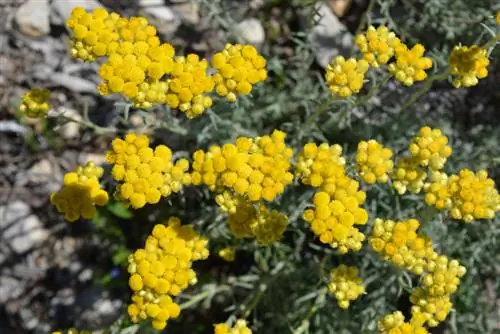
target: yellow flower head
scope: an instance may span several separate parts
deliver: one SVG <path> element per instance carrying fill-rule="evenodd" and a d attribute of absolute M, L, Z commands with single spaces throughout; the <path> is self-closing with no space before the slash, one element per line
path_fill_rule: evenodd
<path fill-rule="evenodd" d="M 330 275 L 330 282 L 328 285 L 328 289 L 331 295 L 335 296 L 339 306 L 343 309 L 347 309 L 352 301 L 358 299 L 366 291 L 359 276 L 359 270 L 355 267 L 351 267 L 341 264 L 341 265 L 331 270 Z"/>
<path fill-rule="evenodd" d="M 351 194 L 347 194 L 345 190 L 339 189 L 340 191 L 332 196 L 326 192 L 322 191 L 316 193 L 313 200 L 314 208 L 305 210 L 302 218 L 309 223 L 314 234 L 319 237 L 322 243 L 329 244 L 333 248 L 338 248 L 341 253 L 344 254 L 351 250 L 354 251 L 359 251 L 365 238 L 364 234 L 357 229 L 354 225 L 365 225 L 369 217 L 367 211 L 359 206 L 361 204 L 360 199 Z"/>
<path fill-rule="evenodd" d="M 258 243 L 262 245 L 267 245 L 278 241 L 282 236 L 288 224 L 288 216 L 275 210 L 270 210 L 262 204 L 255 205 L 241 196 L 236 196 L 233 201 L 235 204 L 234 212 L 228 213 L 228 225 L 233 235 L 237 238 L 255 238 Z"/>
<path fill-rule="evenodd" d="M 378 142 L 374 140 L 367 141 L 363 141 L 359 142 L 357 150 L 356 160 L 358 172 L 362 179 L 367 183 L 372 184 L 377 182 L 385 183 L 389 180 L 388 173 L 392 172 L 393 165 L 393 161 L 391 160 L 392 152 L 390 149 L 386 148 Z"/>
<path fill-rule="evenodd" d="M 189 166 L 189 162 L 185 159 L 179 159 L 174 163 L 171 149 L 164 145 L 158 145 L 154 150 L 149 147 L 149 140 L 146 136 L 129 133 L 123 139 L 117 138 L 113 140 L 111 150 L 106 153 L 106 161 L 113 166 L 111 173 L 114 179 L 120 183 L 117 187 L 115 194 L 118 198 L 127 202 L 135 209 L 141 208 L 147 204 L 155 204 L 159 202 L 162 197 L 167 197 L 172 193 L 179 193 L 183 185 L 191 184 L 191 178 L 188 172 Z"/>
<path fill-rule="evenodd" d="M 451 192 L 449 191 L 448 182 L 449 179 L 447 174 L 442 172 L 435 171 L 430 174 L 430 182 L 424 185 L 425 197 L 425 201 L 427 205 L 433 205 L 436 209 L 441 210 L 449 209 L 452 205 L 451 198 Z"/>
<path fill-rule="evenodd" d="M 64 215 L 65 219 L 71 222 L 78 220 L 82 217 L 85 219 L 92 219 L 96 212 L 96 206 L 102 206 L 108 203 L 108 193 L 104 190 L 100 188 L 99 179 L 103 173 L 103 168 L 96 166 L 93 162 L 89 162 L 84 166 L 79 166 L 75 171 L 65 174 L 64 179 L 64 184 L 61 189 L 57 192 L 52 193 L 50 200 L 52 204 L 56 206 L 57 210 Z"/>
<path fill-rule="evenodd" d="M 333 184 L 345 174 L 345 160 L 342 156 L 342 148 L 339 144 L 331 145 L 324 143 L 318 145 L 314 143 L 308 143 L 304 145 L 302 152 L 299 154 L 295 172 L 297 177 L 300 178 L 302 183 L 310 186 L 322 188 L 328 187 L 329 184 Z"/>
<path fill-rule="evenodd" d="M 426 70 L 432 67 L 432 59 L 424 56 L 425 49 L 421 44 L 417 44 L 410 49 L 406 45 L 402 43 L 395 47 L 395 52 L 396 62 L 389 64 L 388 68 L 390 73 L 399 81 L 405 85 L 410 86 L 419 81 L 426 79 L 427 75 Z"/>
<path fill-rule="evenodd" d="M 359 60 L 352 58 L 346 59 L 342 56 L 336 56 L 326 68 L 325 79 L 330 90 L 333 94 L 342 97 L 348 97 L 359 92 L 363 86 L 365 74 L 369 67 L 369 65 L 367 61 L 363 59 Z"/>
<path fill-rule="evenodd" d="M 475 173 L 467 169 L 463 169 L 456 175 L 451 175 L 448 180 L 447 189 L 450 194 L 451 206 L 450 211 L 452 218 L 469 223 L 475 220 L 484 219 L 493 219 L 498 211 L 500 211 L 500 196 L 493 180 L 488 177 L 487 171 L 481 170 Z"/>
<path fill-rule="evenodd" d="M 470 47 L 466 46 L 455 46 L 449 58 L 450 73 L 458 78 L 453 80 L 453 85 L 457 88 L 474 86 L 478 84 L 478 80 L 487 77 L 488 73 L 487 67 L 489 63 L 487 54 L 487 50 L 475 45 Z"/>
<path fill-rule="evenodd" d="M 200 115 L 208 108 L 212 105 L 212 101 L 210 97 L 204 94 L 211 92 L 214 87 L 214 79 L 207 75 L 208 63 L 205 59 L 200 60 L 198 56 L 194 54 L 190 54 L 186 57 L 177 57 L 175 60 L 171 77 L 168 81 L 169 86 L 169 90 L 166 97 L 166 104 L 173 108 L 177 108 L 186 114 L 187 118 L 193 118 Z"/>
<path fill-rule="evenodd" d="M 199 236 L 191 225 L 182 225 L 179 219 L 171 216 L 166 225 L 160 224 L 155 225 L 151 235 L 146 239 L 145 247 L 137 250 L 130 256 L 128 270 L 130 274 L 129 285 L 133 292 L 132 300 L 128 308 L 128 314 L 134 323 L 150 318 L 154 328 L 160 330 L 165 328 L 168 320 L 177 318 L 180 313 L 180 306 L 174 302 L 172 298 L 178 295 L 189 286 L 197 282 L 196 274 L 192 269 L 192 262 L 208 258 L 207 240 Z"/>
<path fill-rule="evenodd" d="M 223 323 L 218 324 L 214 325 L 214 334 L 252 334 L 252 330 L 251 329 L 247 327 L 247 325 L 246 321 L 242 319 L 238 319 L 233 327 L 229 327 L 227 324 Z"/>
<path fill-rule="evenodd" d="M 427 176 L 426 172 L 420 167 L 418 160 L 409 158 L 402 158 L 396 164 L 391 174 L 391 178 L 393 182 L 393 186 L 400 195 L 404 194 L 408 190 L 414 193 L 419 193 L 424 186 L 424 182 Z"/>
<path fill-rule="evenodd" d="M 413 160 L 423 167 L 427 167 L 432 171 L 436 171 L 441 170 L 444 166 L 448 157 L 452 154 L 452 149 L 448 144 L 448 138 L 444 135 L 440 129 L 433 129 L 427 126 L 423 126 L 419 131 L 418 135 L 415 136 L 409 146 L 410 153 Z"/>
<path fill-rule="evenodd" d="M 223 193 L 224 190 L 230 190 L 232 194 L 242 195 L 252 202 L 256 202 L 261 200 L 272 201 L 283 192 L 285 187 L 292 182 L 293 176 L 289 171 L 291 164 L 290 160 L 293 154 L 292 149 L 286 146 L 285 141 L 286 134 L 276 129 L 272 134 L 255 138 L 239 137 L 234 144 L 230 143 L 219 146 L 211 146 L 208 151 L 197 150 L 193 155 L 193 167 L 192 180 L 194 185 L 206 184 L 210 190 Z M 219 196 L 218 203 L 222 204 L 224 199 Z M 223 207 L 230 204 L 226 202 Z M 228 206 L 225 211 L 230 211 Z"/>
<path fill-rule="evenodd" d="M 423 323 L 421 320 L 422 316 L 413 316 L 409 322 L 405 322 L 404 316 L 401 311 L 397 311 L 390 314 L 385 315 L 378 323 L 379 332 L 382 334 L 428 334 L 428 331 L 423 327 Z"/>
<path fill-rule="evenodd" d="M 266 61 L 264 57 L 260 55 L 254 46 L 237 44 L 236 45 L 226 44 L 225 48 L 220 52 L 215 54 L 212 59 L 212 65 L 217 71 L 214 75 L 215 87 L 216 93 L 231 102 L 235 102 L 238 95 L 248 95 L 252 90 L 252 86 L 267 79 Z"/>
<path fill-rule="evenodd" d="M 226 261 L 231 262 L 233 262 L 234 261 L 236 256 L 236 252 L 235 248 L 231 247 L 227 247 L 220 249 L 218 252 L 219 257 L 220 257 Z"/>
<path fill-rule="evenodd" d="M 394 54 L 395 47 L 401 44 L 400 40 L 396 37 L 395 33 L 390 31 L 386 26 L 380 26 L 377 28 L 369 26 L 366 33 L 357 35 L 355 41 L 363 54 L 364 59 L 368 62 L 370 66 L 377 68 L 381 65 L 387 64 L 388 62 Z"/>
<path fill-rule="evenodd" d="M 496 15 L 496 24 L 499 25 L 500 25 L 500 11 L 498 11 Z"/>
<path fill-rule="evenodd" d="M 70 52 L 73 57 L 86 61 L 94 62 L 99 58 L 108 55 L 113 49 L 120 37 L 118 32 L 121 27 L 125 26 L 127 21 L 115 13 L 110 14 L 103 8 L 98 8 L 91 12 L 87 12 L 83 7 L 75 7 L 72 12 L 66 23 L 67 27 L 72 32 L 71 41 L 71 47 Z"/>
<path fill-rule="evenodd" d="M 391 220 L 384 220 L 377 218 L 374 223 L 372 236 L 370 238 L 370 245 L 374 251 L 381 254 L 385 260 L 405 269 L 409 270 L 418 275 L 423 273 L 429 261 L 437 257 L 437 253 L 433 249 L 431 239 L 417 235 L 417 230 L 420 224 L 417 220 L 413 219 L 395 222 Z"/>
<path fill-rule="evenodd" d="M 30 90 L 23 95 L 22 100 L 20 107 L 20 111 L 28 116 L 28 117 L 37 118 L 44 116 L 49 110 L 50 106 L 48 102 L 51 96 L 50 92 L 46 89 L 41 89 L 38 88 Z"/>

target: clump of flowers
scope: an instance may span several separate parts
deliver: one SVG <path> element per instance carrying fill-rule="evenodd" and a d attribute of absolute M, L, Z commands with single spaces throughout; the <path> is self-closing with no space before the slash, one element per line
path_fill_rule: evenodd
<path fill-rule="evenodd" d="M 103 169 L 92 162 L 88 162 L 85 166 L 79 166 L 73 171 L 65 174 L 64 179 L 64 184 L 60 190 L 51 194 L 50 200 L 60 213 L 64 215 L 65 219 L 71 222 L 78 220 L 82 217 L 85 219 L 92 219 L 96 212 L 96 206 L 103 206 L 107 204 L 109 197 L 107 192 L 100 187 L 99 179 L 103 173 Z"/>
<path fill-rule="evenodd" d="M 276 129 L 272 134 L 256 138 L 238 137 L 235 144 L 229 143 L 222 146 L 211 146 L 207 152 L 198 149 L 193 155 L 193 165 L 192 180 L 194 185 L 206 184 L 210 190 L 221 193 L 225 190 L 230 190 L 231 194 L 241 195 L 253 202 L 262 200 L 271 201 L 284 191 L 285 187 L 292 182 L 293 176 L 289 171 L 291 165 L 290 160 L 293 154 L 292 149 L 286 146 L 285 141 L 286 134 Z"/>
<path fill-rule="evenodd" d="M 153 204 L 158 203 L 161 197 L 167 197 L 172 193 L 176 193 L 180 191 L 183 185 L 190 184 L 191 178 L 188 172 L 189 166 L 189 162 L 185 159 L 180 159 L 173 163 L 171 149 L 164 145 L 158 145 L 154 150 L 149 147 L 149 140 L 147 136 L 130 133 L 125 136 L 124 140 L 119 138 L 113 140 L 111 150 L 106 153 L 106 161 L 113 165 L 111 173 L 115 180 L 121 182 L 117 187 L 115 194 L 118 198 L 126 201 L 135 209 L 141 208 L 147 204 Z"/>
<path fill-rule="evenodd" d="M 372 184 L 377 182 L 385 183 L 389 180 L 388 173 L 392 172 L 393 165 L 393 161 L 391 160 L 392 152 L 390 149 L 385 147 L 375 140 L 371 140 L 367 141 L 363 141 L 359 142 L 357 149 L 356 162 L 359 175 L 366 183 Z"/>
<path fill-rule="evenodd" d="M 228 225 L 233 235 L 237 238 L 255 238 L 259 244 L 266 245 L 276 242 L 281 238 L 288 224 L 288 216 L 275 210 L 270 210 L 262 204 L 255 205 L 241 196 L 237 196 L 234 200 L 235 206 L 235 211 L 228 213 Z"/>
<path fill-rule="evenodd" d="M 385 26 L 380 26 L 376 28 L 373 26 L 369 26 L 366 33 L 356 35 L 355 42 L 363 54 L 364 59 L 368 62 L 370 66 L 377 68 L 388 63 L 388 62 L 393 56 L 395 47 L 402 43 L 399 38 Z"/>
<path fill-rule="evenodd" d="M 49 101 L 51 94 L 47 89 L 42 89 L 36 88 L 30 90 L 23 95 L 21 103 L 19 110 L 23 113 L 32 118 L 37 118 L 45 116 L 50 109 Z"/>
<path fill-rule="evenodd" d="M 479 80 L 487 77 L 488 73 L 487 66 L 489 65 L 489 61 L 486 49 L 476 45 L 470 47 L 466 46 L 455 46 L 449 58 L 450 73 L 458 78 L 453 79 L 453 86 L 457 88 L 464 87 L 469 87 L 477 85 Z"/>
<path fill-rule="evenodd" d="M 356 300 L 366 291 L 359 276 L 359 270 L 355 267 L 351 267 L 341 264 L 341 265 L 331 270 L 330 275 L 330 282 L 328 285 L 328 290 L 337 300 L 339 307 L 343 309 L 347 309 L 352 301 Z"/>
<path fill-rule="evenodd" d="M 231 102 L 235 102 L 238 95 L 248 95 L 252 90 L 252 86 L 267 79 L 266 59 L 260 55 L 254 46 L 237 44 L 236 45 L 226 44 L 224 50 L 215 54 L 212 59 L 212 65 L 217 71 L 213 77 L 216 85 L 215 88 L 216 93 Z"/>
<path fill-rule="evenodd" d="M 363 59 L 359 60 L 352 58 L 346 59 L 342 56 L 336 56 L 326 68 L 325 79 L 330 90 L 333 94 L 342 97 L 348 97 L 359 92 L 363 86 L 365 75 L 369 67 L 369 65 L 367 61 Z"/>
<path fill-rule="evenodd" d="M 450 211 L 452 218 L 469 223 L 474 220 L 483 219 L 491 219 L 495 217 L 496 212 L 500 211 L 500 196 L 495 186 L 494 180 L 490 179 L 486 170 L 480 170 L 475 173 L 468 169 L 462 169 L 458 174 L 450 176 L 448 182 L 448 190 L 451 194 L 451 206 Z"/>
<path fill-rule="evenodd" d="M 308 143 L 304 145 L 302 152 L 299 154 L 296 169 L 296 176 L 301 179 L 302 183 L 310 186 L 322 188 L 327 188 L 327 185 L 335 184 L 338 178 L 339 178 L 345 174 L 345 160 L 342 156 L 342 149 L 340 145 L 336 144 L 331 146 L 327 143 L 323 143 L 318 146 L 316 143 Z"/>
<path fill-rule="evenodd" d="M 414 193 L 419 193 L 424 186 L 425 180 L 427 176 L 426 172 L 419 166 L 419 162 L 415 159 L 407 158 L 401 158 L 396 164 L 391 174 L 391 178 L 393 182 L 393 185 L 397 192 L 401 195 L 405 193 L 408 190 Z"/>
<path fill-rule="evenodd" d="M 430 182 L 426 184 L 424 188 L 425 194 L 425 201 L 427 205 L 431 205 L 436 207 L 436 209 L 441 210 L 449 209 L 452 205 L 451 198 L 451 194 L 449 190 L 448 183 L 449 179 L 447 173 L 441 172 L 436 171 L 431 173 Z"/>
<path fill-rule="evenodd" d="M 416 82 L 421 81 L 427 78 L 427 74 L 425 71 L 432 67 L 432 59 L 424 56 L 425 48 L 420 44 L 416 44 L 410 49 L 405 44 L 401 43 L 395 47 L 395 53 L 396 61 L 388 65 L 389 72 L 399 81 L 407 86 L 411 86 Z"/>
<path fill-rule="evenodd" d="M 437 256 L 434 260 L 430 260 L 426 268 L 426 272 L 421 279 L 421 286 L 417 287 L 410 296 L 410 300 L 412 304 L 412 314 L 423 314 L 425 321 L 430 327 L 435 327 L 441 322 L 445 320 L 452 307 L 451 296 L 458 288 L 460 282 L 460 278 L 465 275 L 466 271 L 465 267 L 461 266 L 457 260 L 450 260 L 445 256 Z"/>
<path fill-rule="evenodd" d="M 360 203 L 357 197 L 348 194 L 343 191 L 343 196 L 331 196 L 326 192 L 321 191 L 316 193 L 313 198 L 314 208 L 305 210 L 303 217 L 304 220 L 311 224 L 311 229 L 315 235 L 319 237 L 321 242 L 327 244 L 334 248 L 338 248 L 341 254 L 345 254 L 350 250 L 359 251 L 365 238 L 364 234 L 357 229 L 354 225 L 365 225 L 368 219 L 368 215 L 365 209 L 359 207 Z"/>
<path fill-rule="evenodd" d="M 401 311 L 397 311 L 390 314 L 385 315 L 378 323 L 379 332 L 382 334 L 427 334 L 428 332 L 423 326 L 423 316 L 412 316 L 409 322 L 405 322 L 405 318 Z"/>
<path fill-rule="evenodd" d="M 107 57 L 106 61 L 100 67 L 99 74 L 103 81 L 98 87 L 100 95 L 107 95 L 111 93 L 118 93 L 123 95 L 137 107 L 144 108 L 150 108 L 154 103 L 163 104 L 181 111 L 190 119 L 200 115 L 212 105 L 212 99 L 206 95 L 214 89 L 214 79 L 207 74 L 208 62 L 194 54 L 190 54 L 185 57 L 175 57 L 175 49 L 168 43 L 161 43 L 157 35 L 157 30 L 143 17 L 124 18 L 114 12 L 110 14 L 103 8 L 96 9 L 92 14 L 81 8 L 75 8 L 67 22 L 67 26 L 72 32 L 72 55 L 77 58 L 88 61 L 94 61 L 101 57 Z"/>
<path fill-rule="evenodd" d="M 118 30 L 127 26 L 127 20 L 122 18 L 116 13 L 109 14 L 104 8 L 97 8 L 91 13 L 87 12 L 83 7 L 75 7 L 72 12 L 66 23 L 67 27 L 72 33 L 70 54 L 75 58 L 87 61 L 94 62 L 100 57 L 107 55 L 118 47 L 118 41 L 120 37 Z"/>
<path fill-rule="evenodd" d="M 169 91 L 166 95 L 166 103 L 172 108 L 177 108 L 186 114 L 187 118 L 193 118 L 200 115 L 208 108 L 212 105 L 212 99 L 205 94 L 211 92 L 214 87 L 214 79 L 207 75 L 208 63 L 204 58 L 200 60 L 198 56 L 194 54 L 190 54 L 186 57 L 176 57 L 171 75 L 171 79 L 168 79 Z"/>
<path fill-rule="evenodd" d="M 223 323 L 218 324 L 214 325 L 214 334 L 252 334 L 252 330 L 251 329 L 247 327 L 247 323 L 246 321 L 242 319 L 238 319 L 233 327 L 229 327 L 227 324 Z"/>
<path fill-rule="evenodd" d="M 441 170 L 444 166 L 448 157 L 452 154 L 452 149 L 448 144 L 448 138 L 444 135 L 440 129 L 433 129 L 427 126 L 423 126 L 419 131 L 418 135 L 415 136 L 409 146 L 409 149 L 411 156 L 420 166 L 427 167 L 431 170 Z"/>
<path fill-rule="evenodd" d="M 235 260 L 236 256 L 236 251 L 234 247 L 224 247 L 218 251 L 218 256 L 225 260 L 225 261 L 232 262 Z"/>
<path fill-rule="evenodd" d="M 207 246 L 208 240 L 200 237 L 191 225 L 182 225 L 179 219 L 171 216 L 166 226 L 162 224 L 155 225 L 151 234 L 145 242 L 145 247 L 137 250 L 128 258 L 129 265 L 127 270 L 130 274 L 129 285 L 133 292 L 132 300 L 128 308 L 128 313 L 134 323 L 150 318 L 154 328 L 160 330 L 165 328 L 168 320 L 177 318 L 180 313 L 180 308 L 171 297 L 178 295 L 189 286 L 197 282 L 196 274 L 191 268 L 194 261 L 205 259 L 210 255 Z"/>
<path fill-rule="evenodd" d="M 426 268 L 429 259 L 438 257 L 432 247 L 432 241 L 428 238 L 421 237 L 417 233 L 420 223 L 415 219 L 410 219 L 406 221 L 401 221 L 395 222 L 391 220 L 384 220 L 377 218 L 374 223 L 373 230 L 373 234 L 370 238 L 370 245 L 374 251 L 381 254 L 385 260 L 419 275 L 423 273 Z"/>

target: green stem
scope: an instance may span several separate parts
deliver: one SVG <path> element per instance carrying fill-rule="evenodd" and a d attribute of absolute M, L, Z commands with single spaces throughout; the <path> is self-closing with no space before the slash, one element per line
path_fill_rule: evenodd
<path fill-rule="evenodd" d="M 391 74 L 387 74 L 384 78 L 377 83 L 371 87 L 370 91 L 364 96 L 358 99 L 354 104 L 354 106 L 361 105 L 368 101 L 377 93 L 381 90 L 380 89 L 384 87 L 392 77 L 392 75 Z"/>
<path fill-rule="evenodd" d="M 301 323 L 297 328 L 292 331 L 293 334 L 301 334 L 305 332 L 309 329 L 310 323 L 310 319 L 323 307 L 324 303 L 325 297 L 328 291 L 326 287 L 323 288 L 318 291 L 318 296 L 315 301 L 311 306 L 308 311 L 308 312 L 303 319 Z"/>
<path fill-rule="evenodd" d="M 226 285 L 222 285 L 214 289 L 208 290 L 207 290 L 194 296 L 194 297 L 185 302 L 180 305 L 180 307 L 182 310 L 190 308 L 190 307 L 199 303 L 203 301 L 209 297 L 213 296 L 219 293 L 227 291 L 231 291 L 231 287 Z"/>

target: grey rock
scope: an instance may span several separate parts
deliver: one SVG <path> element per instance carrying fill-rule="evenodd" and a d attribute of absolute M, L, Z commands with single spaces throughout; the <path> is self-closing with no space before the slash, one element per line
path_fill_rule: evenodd
<path fill-rule="evenodd" d="M 71 121 L 65 124 L 58 129 L 58 131 L 64 139 L 73 139 L 79 137 L 81 125 L 78 122 L 84 121 L 82 117 L 76 110 L 68 108 L 61 108 L 60 113 L 76 121 Z"/>
<path fill-rule="evenodd" d="M 265 38 L 265 34 L 264 29 L 259 19 L 253 18 L 248 19 L 244 20 L 238 24 L 235 28 L 236 32 L 242 39 L 251 44 L 258 45 L 264 42 Z"/>
<path fill-rule="evenodd" d="M 21 32 L 29 36 L 37 37 L 49 34 L 50 33 L 49 12 L 49 4 L 48 0 L 29 0 L 20 7 L 16 13 L 15 18 L 17 24 Z"/>
<path fill-rule="evenodd" d="M 182 3 L 172 4 L 171 8 L 181 19 L 185 23 L 195 25 L 200 22 L 200 8 L 199 4 L 190 2 L 186 2 Z"/>
<path fill-rule="evenodd" d="M 45 229 L 37 216 L 31 213 L 30 207 L 25 203 L 21 201 L 14 201 L 0 207 L 0 228 L 3 233 L 3 237 L 13 250 L 18 253 L 23 253 L 39 245 L 49 237 L 49 232 Z"/>
<path fill-rule="evenodd" d="M 96 89 L 96 84 L 88 80 L 75 76 L 69 75 L 65 73 L 54 73 L 49 77 L 54 83 L 66 88 L 74 92 L 81 93 L 89 93 L 96 94 L 97 90 Z"/>
<path fill-rule="evenodd" d="M 172 22 L 178 21 L 178 20 L 175 14 L 172 10 L 172 9 L 166 6 L 147 6 L 144 10 L 146 13 L 159 20 L 160 20 L 168 22 Z"/>
<path fill-rule="evenodd" d="M 33 312 L 28 308 L 22 308 L 20 311 L 20 316 L 23 322 L 23 325 L 25 329 L 31 330 L 37 327 L 37 326 L 39 322 L 37 318 Z"/>
<path fill-rule="evenodd" d="M 120 299 L 110 299 L 106 292 L 99 288 L 100 287 L 93 286 L 81 292 L 77 297 L 75 302 L 77 306 L 82 308 L 82 312 L 74 325 L 82 327 L 84 325 L 97 328 L 107 326 L 116 320 L 120 316 L 123 303 Z"/>
<path fill-rule="evenodd" d="M 82 7 L 90 11 L 96 8 L 105 7 L 97 1 L 93 0 L 52 0 L 52 10 L 51 21 L 55 24 L 60 24 L 64 25 L 66 20 L 70 17 L 73 8 L 78 7 Z"/>
<path fill-rule="evenodd" d="M 105 155 L 100 153 L 91 153 L 83 152 L 78 155 L 77 161 L 79 165 L 83 165 L 90 161 L 94 162 L 97 165 L 102 165 L 106 163 L 105 159 Z"/>
<path fill-rule="evenodd" d="M 139 2 L 139 6 L 143 7 L 154 6 L 162 6 L 165 4 L 164 0 L 140 0 Z"/>
<path fill-rule="evenodd" d="M 0 276 L 0 304 L 5 304 L 9 300 L 17 298 L 22 295 L 23 295 L 24 291 L 23 287 L 23 283 L 18 279 L 6 275 L 4 276 Z"/>
<path fill-rule="evenodd" d="M 93 275 L 93 271 L 89 268 L 85 268 L 80 274 L 79 272 L 78 279 L 81 283 L 82 282 L 90 281 L 92 279 Z"/>
<path fill-rule="evenodd" d="M 32 184 L 41 185 L 46 193 L 50 193 L 58 190 L 63 179 L 63 176 L 59 166 L 53 164 L 50 160 L 46 159 L 42 159 L 25 172 L 19 172 L 16 176 L 16 186 L 24 186 L 28 184 Z"/>
<path fill-rule="evenodd" d="M 314 21 L 319 23 L 313 27 L 311 36 L 312 42 L 317 46 L 316 60 L 324 69 L 335 55 L 340 55 L 348 56 L 354 41 L 353 36 L 348 32 L 346 28 L 332 12 L 328 6 L 323 3 L 316 4 L 316 13 Z"/>

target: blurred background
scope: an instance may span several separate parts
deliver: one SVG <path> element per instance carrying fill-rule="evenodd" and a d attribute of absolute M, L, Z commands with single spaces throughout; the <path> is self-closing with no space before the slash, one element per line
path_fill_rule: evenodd
<path fill-rule="evenodd" d="M 187 134 L 173 133 L 167 129 L 156 131 L 155 138 L 181 152 L 193 152 L 194 148 L 227 141 L 237 135 L 252 135 L 270 132 L 274 128 L 285 129 L 292 146 L 299 147 L 307 139 L 339 143 L 351 151 L 358 140 L 373 137 L 396 149 L 404 147 L 411 134 L 422 124 L 440 127 L 450 138 L 456 154 L 450 162 L 454 168 L 486 168 L 498 184 L 500 180 L 500 89 L 499 52 L 495 50 L 489 67 L 490 75 L 473 88 L 456 90 L 448 82 L 439 82 L 413 106 L 402 108 L 412 90 L 391 82 L 365 105 L 329 112 L 316 118 L 315 102 L 328 94 L 323 81 L 324 69 L 334 55 L 356 52 L 352 37 L 370 24 L 386 24 L 406 42 L 424 44 L 438 69 L 446 66 L 448 52 L 457 44 L 483 43 L 491 37 L 486 24 L 500 8 L 499 0 L 201 0 L 197 1 L 177 0 L 0 0 L 0 333 L 45 333 L 70 327 L 96 329 L 108 327 L 123 315 L 130 295 L 127 285 L 126 259 L 131 250 L 140 247 L 155 221 L 171 214 L 180 214 L 204 228 L 219 217 L 213 203 L 205 195 L 189 191 L 152 209 L 132 213 L 113 201 L 91 222 L 66 223 L 50 204 L 49 195 L 60 187 L 64 173 L 89 160 L 103 165 L 105 151 L 114 135 L 87 128 L 78 123 L 61 124 L 55 116 L 62 113 L 80 121 L 89 120 L 101 127 L 127 128 L 117 111 L 118 96 L 100 97 L 96 90 L 98 65 L 76 61 L 68 55 L 69 36 L 64 24 L 73 7 L 105 7 L 124 16 L 145 16 L 158 30 L 161 40 L 170 42 L 179 54 L 195 53 L 208 58 L 230 41 L 255 44 L 268 60 L 270 79 L 255 90 L 251 99 L 244 99 L 235 106 L 221 104 L 214 116 L 187 122 L 182 114 L 173 114 L 176 124 L 187 130 Z M 465 227 L 456 223 L 429 232 L 444 252 L 463 261 L 469 271 L 455 299 L 455 309 L 448 322 L 432 333 L 500 333 L 500 232 L 497 219 L 493 222 L 484 222 Z M 399 306 L 405 309 L 404 292 L 396 289 L 378 293 L 357 305 L 358 309 L 373 310 L 372 314 L 341 314 L 332 300 L 314 322 L 311 333 L 371 333 L 377 317 Z M 297 300 L 313 280 L 302 271 L 294 283 L 281 282 L 284 287 L 259 305 L 259 322 L 255 322 L 256 333 L 285 333 L 297 324 L 306 312 L 291 302 L 288 310 L 277 307 L 285 295 Z M 183 311 L 181 319 L 170 324 L 168 333 L 211 333 L 213 322 L 225 321 L 227 308 L 234 300 L 216 298 L 209 307 Z M 243 248 L 238 261 L 229 264 L 215 257 L 198 266 L 201 285 L 252 272 L 256 265 L 255 248 Z M 21 94 L 34 87 L 45 87 L 52 92 L 53 109 L 46 119 L 29 119 L 18 112 Z M 285 237 L 283 251 L 302 247 L 297 261 L 306 267 L 318 255 L 313 245 L 293 235 Z M 165 111 L 153 109 L 149 112 L 131 110 L 127 125 L 133 129 L 152 123 Z M 387 204 L 387 208 L 375 211 L 389 216 L 395 214 L 387 193 L 377 192 L 376 199 Z M 371 277 L 373 282 L 384 282 L 386 273 L 394 273 L 387 264 Z M 416 212 L 415 200 L 405 201 L 399 214 L 410 215 Z M 350 260 L 371 263 L 368 259 L 353 256 Z M 292 194 L 288 209 L 299 195 Z M 223 237 L 215 245 L 224 245 Z"/>

